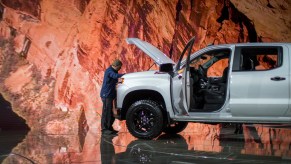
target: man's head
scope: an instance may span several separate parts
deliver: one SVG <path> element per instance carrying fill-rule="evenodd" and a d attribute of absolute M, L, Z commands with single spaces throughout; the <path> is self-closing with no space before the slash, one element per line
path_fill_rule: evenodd
<path fill-rule="evenodd" d="M 118 59 L 116 59 L 111 63 L 113 64 L 111 64 L 113 68 L 117 71 L 119 71 L 120 70 L 122 66 L 122 62 Z"/>

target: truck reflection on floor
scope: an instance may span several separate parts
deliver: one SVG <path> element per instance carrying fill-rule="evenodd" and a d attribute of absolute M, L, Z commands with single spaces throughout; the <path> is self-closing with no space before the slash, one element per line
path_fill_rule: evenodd
<path fill-rule="evenodd" d="M 260 125 L 245 124 L 242 126 L 243 130 L 243 134 L 234 134 L 235 129 L 235 125 L 224 127 L 220 125 L 197 124 L 190 124 L 188 129 L 181 133 L 176 135 L 169 135 L 163 134 L 153 140 L 140 140 L 133 137 L 130 133 L 121 131 L 117 136 L 101 136 L 100 132 L 96 131 L 89 131 L 88 133 L 76 135 L 44 135 L 30 131 L 23 140 L 24 136 L 8 147 L 3 143 L 13 139 L 12 135 L 7 135 L 1 138 L 0 143 L 1 156 L 4 163 L 102 163 L 179 163 L 183 162 L 196 163 L 278 163 L 291 163 L 291 125 Z"/>
<path fill-rule="evenodd" d="M 268 163 L 291 162 L 290 140 L 288 139 L 291 133 L 290 127 L 283 129 L 280 125 L 280 129 L 273 127 L 267 127 L 263 125 L 243 125 L 244 134 L 233 134 L 233 128 L 222 129 L 220 136 L 214 136 L 208 135 L 209 142 L 201 141 L 202 145 L 193 145 L 188 141 L 193 141 L 190 137 L 198 138 L 190 134 L 176 135 L 170 135 L 164 134 L 160 136 L 155 140 L 136 140 L 131 142 L 127 147 L 126 151 L 115 155 L 116 163 L 121 162 L 146 163 L 169 163 L 176 162 L 215 163 L 219 162 L 228 163 L 238 162 L 249 163 L 262 163 L 267 161 Z M 220 141 L 217 145 L 214 140 Z M 209 149 L 212 145 L 212 151 Z M 287 135 L 285 139 L 284 135 Z M 199 141 L 194 143 L 199 143 Z"/>
<path fill-rule="evenodd" d="M 115 152 L 114 145 L 112 143 L 112 139 L 117 136 L 109 135 L 101 135 L 100 143 L 100 147 L 101 159 L 102 163 L 115 163 L 115 157 L 114 159 Z"/>

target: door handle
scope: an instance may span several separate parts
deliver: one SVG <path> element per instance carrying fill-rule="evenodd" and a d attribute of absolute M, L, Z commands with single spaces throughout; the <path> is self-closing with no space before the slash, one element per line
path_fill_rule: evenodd
<path fill-rule="evenodd" d="M 275 81 L 279 81 L 286 80 L 286 78 L 284 77 L 275 76 L 277 77 L 272 77 L 271 80 Z"/>

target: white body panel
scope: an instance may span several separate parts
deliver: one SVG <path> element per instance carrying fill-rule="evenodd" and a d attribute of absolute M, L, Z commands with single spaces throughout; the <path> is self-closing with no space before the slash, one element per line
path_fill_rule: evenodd
<path fill-rule="evenodd" d="M 166 74 L 156 74 L 155 75 L 156 71 L 147 71 L 145 72 L 132 73 L 124 75 L 123 78 L 125 79 L 123 84 L 118 84 L 117 87 L 117 108 L 122 108 L 125 96 L 134 91 L 143 90 L 149 90 L 156 91 L 161 94 L 164 99 L 166 106 L 166 108 L 173 112 L 171 104 L 171 99 L 169 91 L 170 91 L 170 75 L 165 73 Z"/>

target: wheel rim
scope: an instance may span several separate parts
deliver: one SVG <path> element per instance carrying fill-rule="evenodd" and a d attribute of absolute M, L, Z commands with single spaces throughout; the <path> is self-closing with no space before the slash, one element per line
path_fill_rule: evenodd
<path fill-rule="evenodd" d="M 134 121 L 133 119 L 134 126 L 134 130 L 137 132 L 142 133 L 146 133 L 152 130 L 154 126 L 155 122 L 155 114 L 146 108 L 145 107 L 141 107 L 135 112 L 134 113 Z"/>

